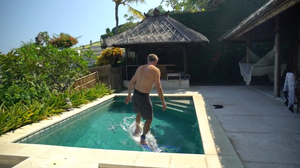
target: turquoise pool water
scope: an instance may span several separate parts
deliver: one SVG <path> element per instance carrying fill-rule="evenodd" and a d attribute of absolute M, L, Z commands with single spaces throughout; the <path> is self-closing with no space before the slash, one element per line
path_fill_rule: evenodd
<path fill-rule="evenodd" d="M 124 104 L 125 96 L 116 96 L 115 98 L 99 104 L 68 119 L 51 126 L 25 138 L 21 139 L 18 143 L 43 144 L 61 146 L 78 147 L 104 149 L 143 151 L 145 149 L 132 140 L 127 130 L 131 124 L 135 121 L 135 114 L 132 110 L 132 103 Z M 160 101 L 158 97 L 151 97 L 154 108 L 154 118 L 151 127 L 151 132 L 155 139 L 161 152 L 176 153 L 185 153 L 202 154 L 204 153 L 197 119 L 195 112 L 194 105 L 191 97 L 167 97 L 165 98 L 169 108 L 163 112 Z"/>

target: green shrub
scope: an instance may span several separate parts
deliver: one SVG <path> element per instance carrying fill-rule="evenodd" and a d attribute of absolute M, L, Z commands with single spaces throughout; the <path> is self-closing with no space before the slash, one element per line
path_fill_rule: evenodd
<path fill-rule="evenodd" d="M 13 50 L 5 55 L 0 55 L 0 70 L 2 73 L 0 89 L 0 96 L 1 98 L 0 103 L 6 102 L 12 104 L 16 103 L 22 100 L 39 100 L 49 95 L 49 92 L 60 93 L 68 89 L 73 83 L 77 79 L 85 75 L 89 72 L 87 67 L 89 63 L 82 57 L 91 57 L 93 53 L 89 52 L 79 55 L 75 50 L 68 48 L 69 49 L 60 50 L 52 45 L 48 45 L 44 47 L 31 44 L 31 45 Z"/>
<path fill-rule="evenodd" d="M 71 88 L 75 80 L 89 73 L 87 67 L 88 63 L 83 59 L 86 57 L 92 57 L 94 52 L 89 51 L 79 54 L 74 50 L 69 48 L 62 50 L 52 45 L 38 46 L 35 44 L 26 44 L 19 48 L 11 51 L 7 54 L 0 54 L 0 71 L 2 72 L 0 88 L 0 135 L 28 124 L 38 122 L 54 115 L 58 115 L 69 107 L 66 103 L 66 98 L 70 98 L 71 102 L 73 103 L 73 107 L 78 107 L 83 104 L 85 104 L 105 95 L 112 93 L 111 89 L 104 85 L 97 85 L 92 89 L 77 91 Z"/>
<path fill-rule="evenodd" d="M 0 135 L 5 133 L 16 129 L 28 124 L 35 123 L 53 116 L 58 115 L 62 112 L 66 110 L 67 105 L 65 99 L 69 97 L 74 107 L 80 107 L 80 105 L 88 103 L 96 99 L 112 93 L 112 90 L 104 84 L 97 84 L 94 88 L 78 91 L 74 90 L 68 91 L 63 92 L 57 95 L 53 93 L 51 93 L 41 101 L 35 100 L 31 100 L 25 101 L 23 100 L 14 104 L 10 104 L 10 106 L 5 106 L 3 102 L 0 106 Z"/>
<path fill-rule="evenodd" d="M 101 55 L 97 58 L 96 63 L 99 66 L 103 65 L 107 65 L 109 64 L 113 66 L 114 67 L 121 63 L 122 55 L 123 54 L 121 49 L 117 47 L 112 47 L 114 48 L 110 48 L 103 50 L 105 51 L 102 51 Z"/>
<path fill-rule="evenodd" d="M 78 42 L 77 38 L 75 38 L 71 36 L 68 34 L 64 33 L 60 33 L 60 35 L 53 36 L 53 38 L 49 41 L 49 45 L 50 44 L 57 47 L 61 49 L 68 48 L 69 48 L 77 44 Z"/>

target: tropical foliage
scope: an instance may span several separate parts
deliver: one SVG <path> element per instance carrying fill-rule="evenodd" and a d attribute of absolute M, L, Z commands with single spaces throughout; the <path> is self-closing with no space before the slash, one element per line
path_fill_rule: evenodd
<path fill-rule="evenodd" d="M 164 11 L 166 10 L 161 6 L 163 5 L 158 5 L 160 6 L 156 7 L 157 11 L 158 9 L 160 13 L 163 14 L 167 12 L 168 11 Z M 148 10 L 147 14 L 151 16 L 155 15 L 154 14 L 154 8 L 153 8 L 149 10 Z"/>
<path fill-rule="evenodd" d="M 30 43 L 24 43 L 21 47 L 13 50 L 6 54 L 0 54 L 0 72 L 2 73 L 0 77 L 0 135 L 28 124 L 34 123 L 48 118 L 54 115 L 58 115 L 70 107 L 66 102 L 66 98 L 70 98 L 73 107 L 78 107 L 83 104 L 85 104 L 105 95 L 113 93 L 112 91 L 108 86 L 98 84 L 93 88 L 86 90 L 75 91 L 72 86 L 75 80 L 89 73 L 87 67 L 88 63 L 84 59 L 84 57 L 94 57 L 94 53 L 89 50 L 79 55 L 74 49 L 69 48 L 63 49 L 48 43 L 44 47 L 42 44 Z"/>
<path fill-rule="evenodd" d="M 50 40 L 50 36 L 49 36 L 47 31 L 43 31 L 45 32 L 38 32 L 40 33 L 36 36 L 38 37 L 35 37 L 36 45 L 43 45 L 46 44 L 44 45 L 48 44 L 49 40 Z"/>
<path fill-rule="evenodd" d="M 118 29 L 119 25 L 118 10 L 118 9 L 121 4 L 125 6 L 125 5 L 129 7 L 128 8 L 129 13 L 130 13 L 135 16 L 141 19 L 145 18 L 144 17 L 144 16 L 141 12 L 136 9 L 133 8 L 129 5 L 132 3 L 145 3 L 145 0 L 112 0 L 115 4 L 115 13 L 116 29 L 115 34 L 118 34 L 119 33 Z"/>
<path fill-rule="evenodd" d="M 136 19 L 132 16 L 128 17 L 128 15 L 124 15 L 125 19 L 126 17 L 127 22 L 124 24 L 119 26 L 118 28 L 118 32 L 121 33 L 131 28 L 137 24 L 136 22 L 132 22 Z M 111 37 L 115 35 L 114 32 L 116 32 L 116 27 L 111 30 L 109 29 L 111 28 L 106 28 L 106 34 L 101 35 L 101 39 L 103 40 L 109 37 Z"/>
<path fill-rule="evenodd" d="M 112 93 L 110 89 L 104 85 L 97 85 L 93 88 L 86 90 L 77 91 L 73 90 L 64 92 L 59 94 L 56 94 L 49 92 L 49 94 L 40 100 L 35 99 L 23 101 L 20 101 L 10 106 L 6 106 L 5 103 L 0 104 L 0 135 L 5 133 L 16 129 L 28 124 L 35 123 L 49 118 L 55 115 L 58 115 L 66 109 L 67 105 L 65 99 L 69 97 L 74 107 L 78 107 L 82 104 L 88 103 L 96 99 Z"/>
<path fill-rule="evenodd" d="M 192 11 L 190 12 L 209 10 L 213 10 L 217 9 L 220 5 L 225 4 L 223 3 L 227 0 L 178 0 L 161 0 L 161 3 L 165 2 L 166 4 L 166 6 L 170 6 L 175 11 Z"/>
<path fill-rule="evenodd" d="M 77 38 L 75 38 L 69 35 L 70 34 L 62 33 L 58 34 L 60 35 L 53 35 L 53 37 L 49 42 L 49 44 L 53 45 L 58 48 L 62 49 L 67 48 L 69 48 L 77 44 L 78 42 Z"/>
<path fill-rule="evenodd" d="M 4 102 L 8 103 L 11 105 L 20 101 L 27 101 L 32 99 L 36 99 L 38 100 L 42 98 L 50 92 L 56 92 L 58 93 L 63 92 L 69 88 L 76 79 L 88 73 L 87 67 L 88 63 L 75 51 L 69 48 L 68 49 L 60 50 L 52 45 L 48 45 L 44 47 L 33 44 L 28 46 L 14 50 L 5 55 L 0 55 L 0 64 L 2 75 L 0 79 L 2 83 L 0 86 L 0 98 L 1 96 L 0 104 Z M 89 53 L 84 56 L 93 56 Z"/>
<path fill-rule="evenodd" d="M 99 66 L 103 65 L 107 65 L 109 64 L 113 66 L 113 67 L 118 65 L 117 64 L 121 63 L 123 53 L 121 49 L 117 47 L 115 47 L 111 48 L 105 49 L 97 59 L 96 64 Z"/>
<path fill-rule="evenodd" d="M 225 4 L 227 0 L 161 0 L 161 3 L 166 3 L 166 6 L 170 6 L 175 11 L 189 11 L 193 12 L 200 11 L 210 11 L 219 9 L 219 8 Z M 262 5 L 263 4 L 267 2 L 269 0 L 244 0 L 246 4 L 258 3 Z"/>

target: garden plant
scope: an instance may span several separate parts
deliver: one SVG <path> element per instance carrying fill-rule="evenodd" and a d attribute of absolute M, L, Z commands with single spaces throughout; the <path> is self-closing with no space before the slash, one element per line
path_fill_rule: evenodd
<path fill-rule="evenodd" d="M 13 50 L 6 54 L 0 54 L 0 70 L 3 74 L 0 78 L 0 135 L 28 124 L 34 123 L 49 118 L 54 115 L 59 115 L 61 112 L 66 111 L 67 105 L 65 99 L 69 97 L 74 107 L 78 107 L 82 104 L 85 104 L 103 96 L 112 93 L 111 89 L 105 85 L 97 84 L 94 88 L 77 91 L 72 87 L 75 80 L 89 73 L 87 66 L 88 64 L 84 59 L 84 57 L 94 57 L 93 53 L 90 51 L 79 54 L 73 49 L 49 44 L 43 46 L 35 44 L 29 44 Z"/>

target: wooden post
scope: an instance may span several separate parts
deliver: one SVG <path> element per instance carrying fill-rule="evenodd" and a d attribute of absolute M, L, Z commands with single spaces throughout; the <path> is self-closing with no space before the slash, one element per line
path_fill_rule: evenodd
<path fill-rule="evenodd" d="M 186 51 L 186 47 L 185 44 L 183 48 L 184 62 L 184 80 L 186 80 L 187 68 L 187 58 Z"/>
<path fill-rule="evenodd" d="M 274 96 L 276 97 L 280 97 L 280 83 L 281 71 L 280 54 L 280 41 L 279 22 L 280 24 L 279 16 L 277 16 L 275 22 L 276 22 L 275 29 L 275 43 L 274 50 L 275 48 L 274 69 Z"/>
<path fill-rule="evenodd" d="M 250 38 L 250 33 L 247 33 L 247 47 L 246 51 L 247 49 L 246 54 L 247 52 L 246 57 L 246 63 L 249 63 L 250 61 L 250 47 L 251 43 Z"/>
<path fill-rule="evenodd" d="M 125 50 L 125 70 L 126 76 L 126 80 L 128 80 L 128 75 L 127 68 L 128 56 L 129 48 L 126 47 Z"/>

